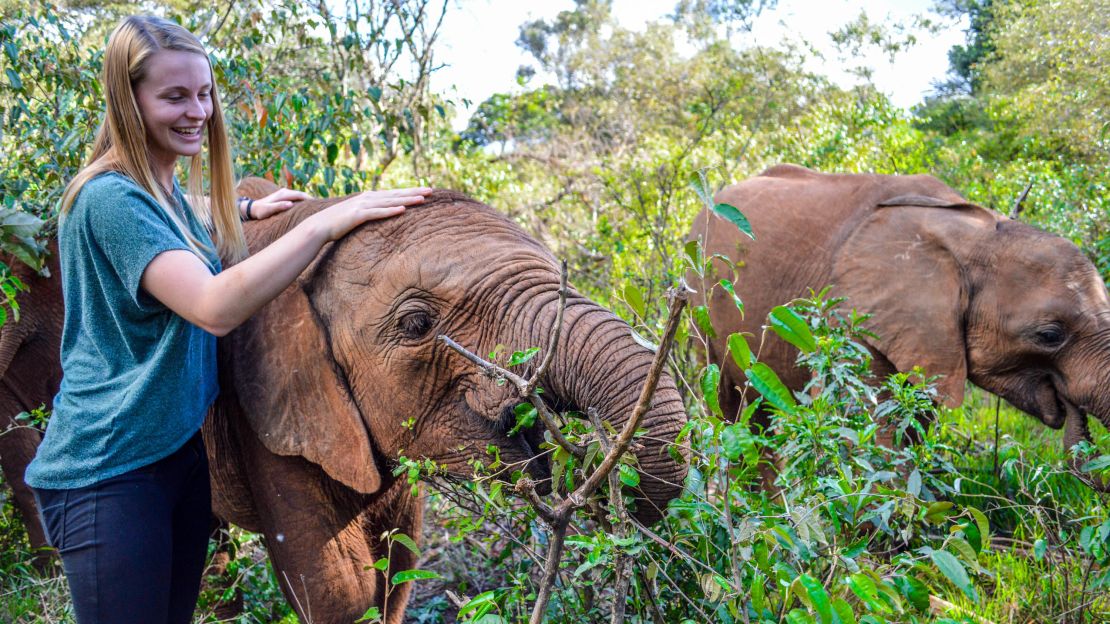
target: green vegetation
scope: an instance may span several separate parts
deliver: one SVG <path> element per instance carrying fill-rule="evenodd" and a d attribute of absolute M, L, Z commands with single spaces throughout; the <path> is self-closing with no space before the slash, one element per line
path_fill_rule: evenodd
<path fill-rule="evenodd" d="M 522 24 L 519 42 L 533 63 L 518 73 L 521 93 L 499 94 L 477 105 L 464 132 L 452 132 L 445 119 L 458 104 L 428 89 L 440 17 L 452 7 L 401 1 L 349 20 L 354 2 L 336 13 L 287 0 L 251 0 L 216 9 L 192 0 L 167 0 L 143 6 L 182 19 L 212 50 L 237 152 L 238 172 L 271 177 L 322 196 L 414 181 L 462 190 L 501 209 L 568 261 L 574 286 L 626 318 L 647 341 L 659 343 L 667 312 L 664 292 L 689 270 L 705 271 L 703 253 L 681 242 L 707 191 L 785 161 L 827 171 L 934 174 L 973 201 L 1008 213 L 1030 182 L 1020 219 L 1072 239 L 1110 279 L 1110 42 L 1110 9 L 1095 0 L 944 0 L 939 8 L 971 17 L 968 43 L 952 51 L 952 79 L 941 93 L 907 112 L 867 85 L 846 90 L 802 69 L 807 50 L 750 46 L 751 17 L 773 2 L 688 0 L 641 32 L 620 27 L 603 0 L 582 0 L 553 20 Z M 1060 434 L 976 391 L 959 410 L 938 409 L 924 380 L 901 374 L 876 387 L 865 381 L 868 360 L 850 304 L 817 294 L 777 310 L 768 330 L 798 346 L 814 374 L 809 391 L 792 396 L 759 359 L 760 336 L 731 340 L 732 353 L 775 414 L 770 428 L 723 419 L 714 397 L 721 362 L 698 363 L 695 324 L 705 331 L 708 315 L 692 311 L 680 328 L 670 362 L 692 416 L 682 441 L 692 450 L 686 493 L 650 531 L 631 523 L 616 491 L 639 480 L 634 465 L 624 463 L 571 521 L 557 584 L 545 613 L 550 622 L 605 621 L 620 606 L 628 622 L 1096 622 L 1110 619 L 1110 516 L 1106 500 L 1069 472 Z M 99 53 L 110 25 L 135 8 L 107 2 L 45 8 L 0 2 L 0 261 L 39 265 L 62 186 L 79 167 L 100 116 Z M 420 568 L 438 573 L 401 578 L 416 585 L 408 621 L 527 622 L 552 533 L 510 485 L 482 478 L 462 483 L 446 479 L 426 462 L 403 461 L 398 472 L 428 482 L 429 517 Z M 5 489 L 0 491 L 0 622 L 66 622 L 65 588 L 56 566 L 38 573 Z M 243 622 L 293 621 L 255 536 L 232 529 L 228 569 L 202 596 L 201 617 L 213 621 L 220 602 L 243 597 Z M 907 43 L 862 17 L 837 34 L 846 51 L 870 40 L 894 52 Z M 578 486 L 602 453 L 579 459 L 551 448 L 564 492 Z M 20 285 L 0 262 L 0 321 L 13 319 Z M 600 443 L 586 419 L 567 418 L 565 434 L 584 445 Z M 757 487 L 772 451 L 783 458 L 775 495 Z M 892 451 L 875 439 L 884 422 L 914 443 Z M 532 85 L 538 70 L 555 77 L 555 85 Z M 1110 463 L 1088 448 L 1091 471 Z M 614 601 L 626 581 L 627 600 Z M 1100 428 L 1098 448 L 1110 448 Z"/>

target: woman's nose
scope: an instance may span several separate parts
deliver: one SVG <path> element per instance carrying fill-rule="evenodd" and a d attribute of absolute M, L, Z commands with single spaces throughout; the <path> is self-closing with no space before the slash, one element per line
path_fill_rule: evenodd
<path fill-rule="evenodd" d="M 195 98 L 191 98 L 189 106 L 186 112 L 187 116 L 193 119 L 204 120 L 207 116 L 207 112 L 203 104 L 199 98 L 193 97 Z"/>

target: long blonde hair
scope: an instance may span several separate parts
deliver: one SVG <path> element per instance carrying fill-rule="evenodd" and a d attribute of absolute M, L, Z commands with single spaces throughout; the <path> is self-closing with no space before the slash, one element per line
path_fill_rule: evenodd
<path fill-rule="evenodd" d="M 200 249 L 206 246 L 195 238 L 172 205 L 172 200 L 157 181 L 152 168 L 146 133 L 133 88 L 146 77 L 150 56 L 161 50 L 185 51 L 208 57 L 198 38 L 179 25 L 161 18 L 146 16 L 132 16 L 123 20 L 112 33 L 103 58 L 102 83 L 106 97 L 106 112 L 85 166 L 67 186 L 61 202 L 61 215 L 67 214 L 83 185 L 97 175 L 107 171 L 116 171 L 128 176 L 153 197 L 182 233 L 193 251 L 207 263 Z M 234 185 L 229 142 L 215 82 L 212 75 L 212 114 L 206 123 L 209 187 L 209 203 L 203 201 L 204 162 L 200 153 L 190 157 L 188 181 L 189 202 L 195 215 L 212 233 L 219 255 L 225 261 L 239 261 L 248 254 L 240 221 Z"/>

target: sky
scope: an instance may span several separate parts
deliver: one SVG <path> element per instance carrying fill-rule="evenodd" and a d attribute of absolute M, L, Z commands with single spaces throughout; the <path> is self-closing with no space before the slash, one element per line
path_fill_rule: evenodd
<path fill-rule="evenodd" d="M 431 87 L 435 92 L 455 94 L 456 100 L 469 99 L 476 106 L 494 93 L 521 91 L 515 80 L 516 69 L 530 60 L 515 44 L 521 24 L 529 20 L 554 18 L 560 11 L 574 8 L 573 0 L 461 0 L 451 5 L 443 24 L 438 45 L 438 60 L 446 65 L 432 75 Z M 838 56 L 829 34 L 866 11 L 872 22 L 886 23 L 893 20 L 909 23 L 913 15 L 928 13 L 934 0 L 779 0 L 775 8 L 760 15 L 753 30 L 755 42 L 761 45 L 774 45 L 786 38 L 807 43 L 821 52 L 825 59 L 811 58 L 807 68 L 828 77 L 841 86 L 857 84 L 859 79 L 847 71 L 844 61 Z M 918 44 L 896 57 L 892 65 L 885 54 L 873 50 L 861 62 L 875 70 L 871 81 L 898 106 L 908 107 L 918 103 L 931 91 L 931 84 L 944 78 L 948 68 L 947 51 L 954 45 L 964 43 L 966 24 L 931 16 L 946 26 L 936 34 L 918 32 Z M 613 14 L 622 26 L 639 30 L 649 21 L 657 20 L 672 12 L 677 0 L 613 0 Z M 465 128 L 470 113 L 460 107 L 453 122 L 455 129 Z M 528 85 L 535 89 L 546 81 L 543 75 L 537 75 Z"/>

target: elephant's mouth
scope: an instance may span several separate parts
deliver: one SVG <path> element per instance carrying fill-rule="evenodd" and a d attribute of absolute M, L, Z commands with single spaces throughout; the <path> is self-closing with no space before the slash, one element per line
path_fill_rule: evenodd
<path fill-rule="evenodd" d="M 1066 399 L 1057 382 L 1051 375 L 1044 375 L 1036 385 L 1036 390 L 1033 399 L 1035 410 L 1026 410 L 1039 416 L 1043 423 L 1050 428 L 1059 429 L 1064 426 L 1069 412 L 1079 410 L 1076 406 Z"/>

